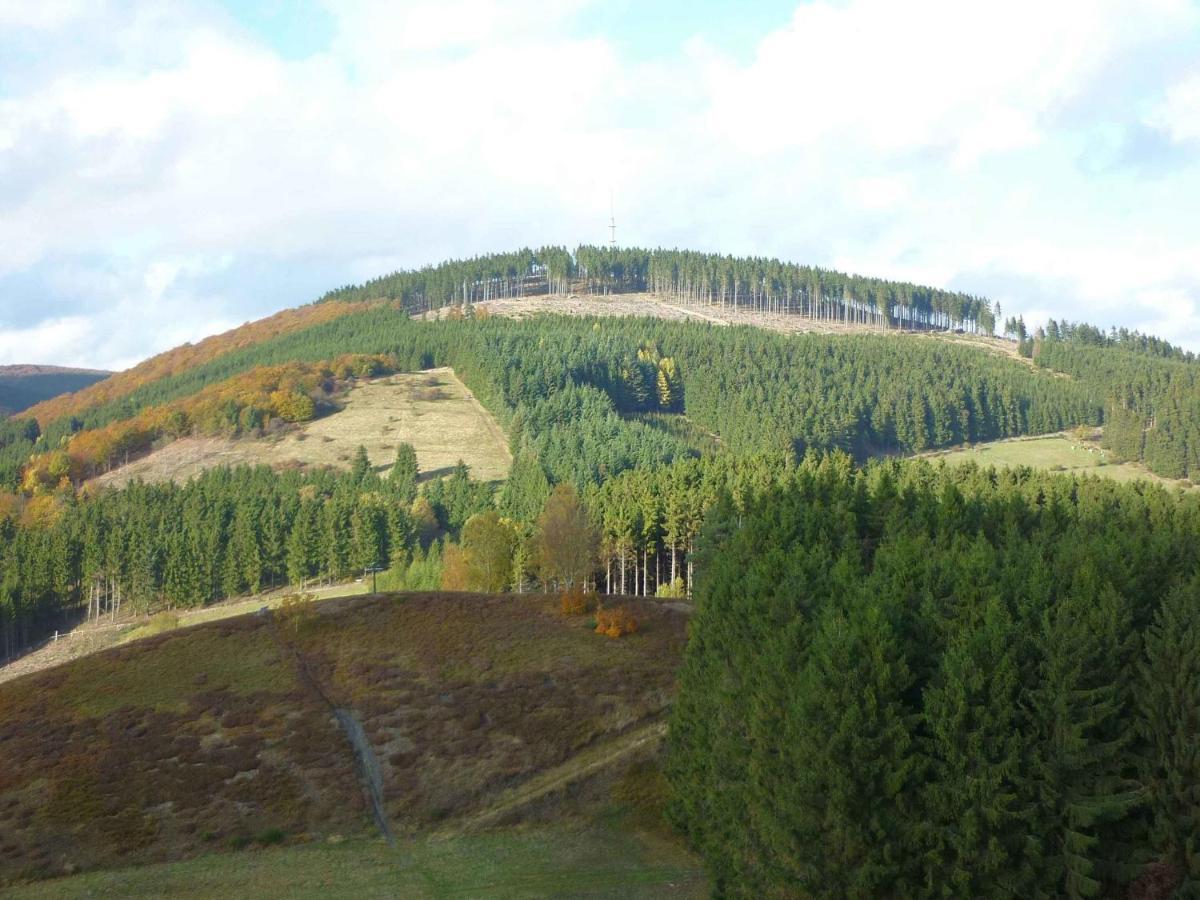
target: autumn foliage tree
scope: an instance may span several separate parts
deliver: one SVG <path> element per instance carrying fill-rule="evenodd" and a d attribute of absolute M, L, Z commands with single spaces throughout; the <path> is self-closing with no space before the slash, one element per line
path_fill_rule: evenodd
<path fill-rule="evenodd" d="M 585 509 L 572 485 L 565 483 L 556 486 L 549 497 L 538 523 L 536 540 L 539 569 L 543 583 L 565 588 L 582 583 L 594 572 L 598 555 L 598 535 L 589 520 Z"/>
<path fill-rule="evenodd" d="M 512 523 L 502 517 L 494 509 L 473 515 L 465 524 L 462 531 L 462 541 L 466 557 L 465 563 L 470 589 L 488 592 L 500 592 L 507 588 L 512 578 L 514 553 L 518 542 L 518 535 Z"/>

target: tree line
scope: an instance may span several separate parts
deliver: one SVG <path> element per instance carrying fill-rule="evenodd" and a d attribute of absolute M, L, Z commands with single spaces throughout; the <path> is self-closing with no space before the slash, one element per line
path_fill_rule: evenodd
<path fill-rule="evenodd" d="M 391 273 L 358 285 L 350 285 L 328 292 L 321 300 L 354 301 L 388 300 L 400 303 L 407 311 L 418 313 L 442 307 L 578 289 L 587 293 L 602 294 L 652 291 L 681 301 L 756 311 L 802 315 L 812 319 L 898 328 L 960 330 L 992 334 L 996 323 L 993 309 L 986 299 L 965 293 L 845 273 L 768 258 L 732 256 L 681 250 L 600 247 L 583 245 L 570 252 L 562 246 L 493 254 Z"/>
<path fill-rule="evenodd" d="M 719 896 L 907 897 L 1194 896 L 1200 889 L 1200 756 L 1196 749 L 1196 715 L 1200 705 L 1200 499 L 1147 484 L 892 461 L 856 471 L 846 457 L 808 458 L 787 481 L 754 493 L 749 503 L 725 494 L 716 504 L 698 539 L 697 604 L 669 737 L 671 816 L 706 859 Z"/>
<path fill-rule="evenodd" d="M 205 391 L 222 392 L 220 385 L 262 367 L 309 364 L 329 367 L 341 356 L 377 357 L 396 372 L 451 365 L 487 407 L 520 438 L 522 419 L 533 418 L 542 461 L 558 479 L 595 480 L 603 473 L 674 457 L 684 449 L 677 437 L 628 416 L 649 411 L 679 413 L 739 451 L 766 443 L 818 449 L 842 448 L 864 457 L 875 452 L 904 452 L 1100 422 L 1101 406 L 1083 385 L 1042 375 L 972 348 L 937 343 L 897 342 L 882 336 L 785 336 L 747 327 L 718 329 L 703 323 L 558 317 L 523 323 L 498 317 L 431 322 L 414 321 L 392 306 L 377 306 L 221 355 L 194 368 L 153 381 L 120 398 L 49 424 L 35 441 L 17 425 L 8 444 L 0 446 L 0 466 L 10 489 L 31 453 L 59 450 L 83 432 L 104 428 Z"/>
<path fill-rule="evenodd" d="M 402 569 L 441 555 L 440 541 L 456 537 L 473 514 L 495 508 L 494 485 L 473 479 L 461 463 L 449 477 L 419 485 L 413 448 L 402 444 L 390 471 L 376 472 L 361 447 L 349 470 L 276 471 L 266 466 L 215 467 L 182 485 L 133 483 L 83 498 L 64 491 L 31 498 L 21 517 L 11 505 L 0 504 L 0 652 L 8 656 L 47 626 L 62 626 L 64 613 L 76 608 L 92 619 L 165 607 L 191 607 L 291 583 L 301 589 L 314 580 L 341 580 L 378 566 Z"/>

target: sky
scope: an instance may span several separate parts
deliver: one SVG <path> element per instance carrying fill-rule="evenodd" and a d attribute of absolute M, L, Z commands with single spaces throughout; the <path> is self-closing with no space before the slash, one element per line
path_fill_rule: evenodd
<path fill-rule="evenodd" d="M 329 288 L 444 259 L 529 246 L 606 241 L 611 192 L 621 243 L 767 256 L 983 294 L 1034 326 L 1049 317 L 1138 328 L 1200 352 L 1200 4 L 1194 0 L 962 2 L 958 0 L 840 0 L 732 2 L 713 0 L 315 0 L 243 2 L 232 0 L 0 0 L 0 362 L 123 368 L 159 351 L 319 297 Z"/>

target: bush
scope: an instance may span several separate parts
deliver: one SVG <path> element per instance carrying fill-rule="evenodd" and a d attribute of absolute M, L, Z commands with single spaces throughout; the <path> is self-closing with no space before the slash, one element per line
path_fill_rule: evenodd
<path fill-rule="evenodd" d="M 269 846 L 282 843 L 286 837 L 286 832 L 279 828 L 274 827 L 261 832 L 255 839 L 258 844 L 262 846 Z"/>
<path fill-rule="evenodd" d="M 315 619 L 315 611 L 312 602 L 315 596 L 310 593 L 294 593 L 284 597 L 276 611 L 276 616 L 282 627 L 294 633 L 298 633 Z"/>
<path fill-rule="evenodd" d="M 626 607 L 620 607 L 610 610 L 598 609 L 596 613 L 596 625 L 595 632 L 615 639 L 627 634 L 631 634 L 637 631 L 639 623 L 635 615 Z"/>
<path fill-rule="evenodd" d="M 581 586 L 574 586 L 561 594 L 560 606 L 563 615 L 571 616 L 584 615 L 598 608 L 598 596 L 593 592 L 585 592 Z"/>
<path fill-rule="evenodd" d="M 662 599 L 674 599 L 686 597 L 686 590 L 684 582 L 681 577 L 677 577 L 674 581 L 668 583 L 658 584 L 655 596 Z"/>

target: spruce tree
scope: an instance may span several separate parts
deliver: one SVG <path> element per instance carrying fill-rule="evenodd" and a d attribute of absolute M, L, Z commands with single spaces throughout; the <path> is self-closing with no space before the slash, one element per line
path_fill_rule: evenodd
<path fill-rule="evenodd" d="M 978 623 L 958 630 L 941 659 L 940 666 L 922 701 L 930 769 L 921 793 L 924 888 L 931 897 L 1008 897 L 1025 895 L 1030 886 L 1028 865 L 1025 856 L 1028 825 L 1015 788 L 1021 773 L 1023 739 L 1019 731 L 1020 680 L 1015 655 L 1013 622 L 1002 601 L 989 601 Z"/>
<path fill-rule="evenodd" d="M 1143 741 L 1140 776 L 1151 821 L 1151 844 L 1158 857 L 1172 867 L 1180 879 L 1178 897 L 1200 897 L 1200 578 L 1195 578 L 1166 595 L 1146 635 L 1136 699 L 1139 729 Z"/>
<path fill-rule="evenodd" d="M 416 496 L 419 471 L 415 450 L 411 444 L 405 442 L 398 444 L 396 458 L 390 471 L 389 480 L 392 491 L 399 501 L 406 506 L 410 505 Z"/>
<path fill-rule="evenodd" d="M 1123 601 L 1108 585 L 1096 591 L 1094 579 L 1077 577 L 1077 585 L 1042 615 L 1041 632 L 1035 640 L 1039 662 L 1035 682 L 1028 687 L 1025 698 L 1029 754 L 1021 781 L 1021 793 L 1031 812 L 1030 827 L 1037 840 L 1037 883 L 1046 894 L 1075 898 L 1096 896 L 1101 892 L 1108 869 L 1112 868 L 1111 848 L 1102 845 L 1100 827 L 1124 814 L 1137 796 L 1122 776 L 1122 760 L 1129 732 L 1119 726 L 1125 715 L 1120 661 L 1130 622 L 1121 612 Z"/>

